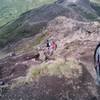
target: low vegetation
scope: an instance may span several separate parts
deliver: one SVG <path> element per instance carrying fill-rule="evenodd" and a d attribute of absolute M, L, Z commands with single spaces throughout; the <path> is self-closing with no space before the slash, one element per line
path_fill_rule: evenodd
<path fill-rule="evenodd" d="M 29 79 L 34 77 L 38 77 L 42 75 L 48 74 L 49 75 L 63 75 L 69 78 L 74 76 L 75 77 L 79 77 L 80 76 L 82 72 L 82 68 L 81 67 L 77 61 L 73 59 L 67 60 L 69 61 L 63 61 L 65 60 L 60 58 L 54 61 L 45 62 L 40 65 L 35 66 L 31 66 L 31 67 L 27 76 L 28 78 Z M 74 69 L 74 74 L 73 72 Z"/>
<path fill-rule="evenodd" d="M 19 77 L 14 80 L 12 81 L 14 81 L 10 88 L 13 89 L 27 83 L 31 83 L 30 82 L 34 80 L 32 79 L 38 79 L 42 76 L 48 75 L 49 76 L 59 76 L 57 77 L 63 76 L 67 78 L 71 78 L 75 79 L 73 78 L 78 78 L 82 76 L 82 67 L 77 61 L 77 60 L 71 58 L 66 61 L 62 58 L 58 58 L 54 61 L 52 61 L 44 62 L 38 65 L 35 65 L 31 66 L 27 73 L 28 74 L 24 77 Z"/>
<path fill-rule="evenodd" d="M 41 43 L 48 34 L 49 33 L 44 33 L 39 35 L 38 35 L 34 43 L 33 42 L 33 46 L 35 46 Z"/>
<path fill-rule="evenodd" d="M 45 4 L 48 4 L 55 1 L 56 0 L 13 0 L 15 1 L 11 0 L 2 0 L 4 1 L 1 0 L 0 3 L 0 26 L 1 26 L 11 21 L 12 20 L 16 19 L 16 17 L 17 19 L 19 15 L 25 12 L 34 8 L 40 7 L 41 6 Z"/>
<path fill-rule="evenodd" d="M 26 52 L 30 52 L 31 51 L 45 39 L 47 35 L 47 33 L 40 33 L 42 34 L 38 34 L 36 37 L 30 38 L 27 39 L 22 41 L 18 44 L 16 46 L 14 49 L 15 49 L 16 53 Z"/>
<path fill-rule="evenodd" d="M 91 3 L 92 8 L 96 11 L 96 12 L 100 17 L 100 3 Z"/>

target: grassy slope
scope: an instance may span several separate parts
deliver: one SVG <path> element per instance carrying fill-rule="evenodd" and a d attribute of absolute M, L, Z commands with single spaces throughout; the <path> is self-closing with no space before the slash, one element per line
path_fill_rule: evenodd
<path fill-rule="evenodd" d="M 27 12 L 20 16 L 20 18 L 15 21 L 11 24 L 10 25 L 8 24 L 4 26 L 4 27 L 0 29 L 0 47 L 5 46 L 7 43 L 12 42 L 16 40 L 20 39 L 26 36 L 30 36 L 33 35 L 34 32 L 35 34 L 37 33 L 33 31 L 35 30 L 35 31 L 40 29 L 36 29 L 39 28 L 44 25 L 37 26 L 37 25 L 35 26 L 34 26 L 33 25 L 31 30 L 29 26 L 30 33 L 29 31 L 25 31 L 29 25 L 27 23 L 27 27 L 24 23 L 26 21 L 28 21 L 28 23 L 36 21 L 37 22 L 38 20 L 42 21 L 40 20 L 44 18 L 46 19 L 50 17 L 50 16 L 52 17 L 56 16 L 54 14 L 56 13 L 57 16 L 57 13 L 55 12 L 59 12 L 58 14 L 59 14 L 65 10 L 60 10 L 62 9 L 61 7 L 59 8 L 55 6 L 51 7 L 50 5 L 48 9 L 48 6 L 47 8 L 45 7 L 38 9 L 30 11 Z M 18 16 L 20 13 L 25 11 L 25 10 L 28 6 L 25 5 L 22 7 L 22 4 L 26 3 L 25 2 L 25 0 L 23 1 L 19 1 L 15 0 L 14 2 L 16 2 L 16 4 L 15 8 L 17 8 L 18 7 L 19 11 L 19 14 L 18 13 L 14 15 L 16 16 L 14 17 Z M 84 13 L 83 10 L 78 8 L 75 6 L 71 7 L 76 10 L 74 11 L 79 11 L 80 15 L 87 18 L 88 19 L 93 19 L 97 16 L 89 14 L 88 15 L 85 11 Z M 33 8 L 41 5 L 47 3 L 49 3 L 50 0 L 46 1 L 48 0 L 38 0 L 38 1 L 32 0 L 32 2 L 34 1 L 34 3 L 31 4 L 34 4 Z M 95 7 L 98 12 L 99 14 L 99 9 L 96 7 Z M 28 8 L 31 9 L 31 6 Z M 51 0 L 52 2 L 55 0 Z M 11 6 L 12 8 L 15 6 Z M 2 1 L 3 3 L 5 2 L 3 1 Z M 52 11 L 53 15 L 51 13 Z M 18 3 L 19 3 L 20 3 L 19 5 Z M 18 5 L 17 7 L 17 3 Z M 21 6 L 22 8 L 20 8 Z M 40 16 L 41 14 L 41 18 Z M 33 30 L 33 26 L 34 28 Z M 56 9 L 58 10 L 55 10 Z"/>
<path fill-rule="evenodd" d="M 0 26 L 1 26 L 12 20 L 16 18 L 21 14 L 29 10 L 43 5 L 43 4 L 47 4 L 52 2 L 56 0 L 0 0 Z"/>
<path fill-rule="evenodd" d="M 31 9 L 36 8 L 43 5 L 43 4 L 47 4 L 55 1 L 57 0 L 0 0 L 0 26 L 1 26 L 12 20 L 17 18 L 19 15 Z M 99 0 L 92 0 L 90 1 L 96 2 L 100 2 Z"/>

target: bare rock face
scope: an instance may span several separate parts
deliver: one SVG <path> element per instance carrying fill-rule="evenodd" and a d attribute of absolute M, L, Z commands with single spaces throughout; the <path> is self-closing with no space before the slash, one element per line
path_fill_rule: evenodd
<path fill-rule="evenodd" d="M 68 40 L 69 41 L 70 39 L 74 40 L 78 39 L 76 40 L 87 40 L 85 39 L 90 40 L 96 41 L 94 40 L 100 40 L 100 23 L 96 22 L 84 22 L 73 20 L 69 18 L 67 18 L 63 16 L 60 16 L 56 18 L 50 22 L 49 23 L 47 29 L 49 31 L 52 33 L 55 33 L 53 37 L 51 38 L 55 38 L 56 41 L 58 37 L 58 40 L 60 40 L 66 37 L 67 38 L 66 41 Z"/>

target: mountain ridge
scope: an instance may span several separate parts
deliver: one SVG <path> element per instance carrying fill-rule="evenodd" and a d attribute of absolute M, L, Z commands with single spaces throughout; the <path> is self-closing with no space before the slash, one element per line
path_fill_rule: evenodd
<path fill-rule="evenodd" d="M 65 0 L 66 2 L 64 6 L 64 1 L 60 3 L 58 2 L 53 3 L 51 4 L 45 5 L 35 9 L 33 9 L 22 14 L 14 21 L 5 25 L 0 28 L 0 47 L 3 47 L 9 43 L 12 43 L 18 41 L 23 38 L 31 36 L 34 36 L 41 31 L 42 28 L 46 28 L 45 27 L 49 21 L 53 19 L 58 16 L 66 16 L 66 17 L 82 21 L 82 20 L 85 21 L 89 21 L 98 20 L 96 19 L 100 16 L 96 14 L 98 13 L 96 13 L 91 11 L 91 9 L 87 9 L 90 11 L 88 13 L 88 11 L 83 9 L 84 7 L 80 8 L 82 7 L 77 4 L 71 5 L 67 5 L 67 1 Z"/>
<path fill-rule="evenodd" d="M 0 0 L 1 4 L 0 2 L 1 6 L 0 4 L 0 26 L 1 26 L 11 21 L 16 19 L 16 17 L 17 19 L 19 15 L 26 12 L 26 11 L 30 10 L 34 8 L 37 8 L 43 5 L 52 3 L 56 1 L 56 0 L 37 0 L 39 1 L 33 0 L 19 0 L 21 1 L 17 0 L 6 0 L 4 1 Z M 60 2 L 64 1 L 67 2 L 72 2 L 69 0 L 58 0 Z M 83 1 L 79 0 L 74 0 L 74 2 L 78 1 L 79 2 L 80 1 L 84 3 Z M 94 2 L 97 0 L 92 0 L 90 1 Z M 98 0 L 96 1 L 100 2 Z M 88 1 L 87 3 L 89 3 Z M 81 2 L 80 4 L 82 4 Z"/>

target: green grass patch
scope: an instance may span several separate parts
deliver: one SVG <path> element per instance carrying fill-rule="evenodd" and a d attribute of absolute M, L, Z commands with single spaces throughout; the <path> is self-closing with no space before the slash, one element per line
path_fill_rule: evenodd
<path fill-rule="evenodd" d="M 40 75 L 41 71 L 42 70 L 38 68 L 34 68 L 32 71 L 32 75 L 35 77 L 38 75 Z"/>
<path fill-rule="evenodd" d="M 30 38 L 32 39 L 27 39 L 23 41 L 22 41 L 14 48 L 17 53 L 23 52 L 26 53 L 24 52 L 29 52 L 33 50 L 35 47 L 36 46 L 42 42 L 46 36 L 46 34 L 39 34 L 38 36 L 34 37 L 32 38 L 34 39 Z"/>
<path fill-rule="evenodd" d="M 61 59 L 58 59 L 58 60 L 50 62 L 51 63 L 45 62 L 37 66 L 31 67 L 33 68 L 29 71 L 32 71 L 28 73 L 32 73 L 32 76 L 30 77 L 35 77 L 47 74 L 52 75 L 64 75 L 68 77 L 72 77 L 73 76 L 72 73 L 73 75 L 73 70 L 77 70 L 76 75 L 78 76 L 81 72 L 81 68 L 77 61 L 73 60 L 69 60 L 66 62 Z"/>
<path fill-rule="evenodd" d="M 41 6 L 45 4 L 49 4 L 55 1 L 56 0 L 11 0 L 13 1 L 9 0 L 0 0 L 0 26 L 1 26 L 5 24 L 14 19 L 18 18 L 19 15 L 25 12 L 30 10 Z"/>
<path fill-rule="evenodd" d="M 41 34 L 38 36 L 37 37 L 35 40 L 35 43 L 34 41 L 33 46 L 35 46 L 41 43 L 41 40 L 42 42 L 47 35 L 47 33 L 43 33 L 45 34 Z"/>

